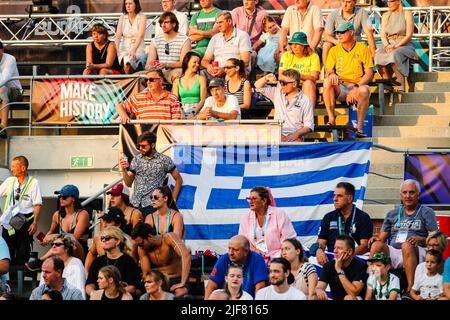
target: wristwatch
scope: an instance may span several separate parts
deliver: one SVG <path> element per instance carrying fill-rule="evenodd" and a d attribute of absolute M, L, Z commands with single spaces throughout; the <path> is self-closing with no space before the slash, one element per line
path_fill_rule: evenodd
<path fill-rule="evenodd" d="M 342 270 L 336 274 L 338 274 L 338 276 L 343 275 L 345 276 L 345 272 Z"/>

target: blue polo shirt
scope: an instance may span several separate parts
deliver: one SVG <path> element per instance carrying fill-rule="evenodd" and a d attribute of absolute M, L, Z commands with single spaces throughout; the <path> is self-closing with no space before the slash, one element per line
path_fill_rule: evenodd
<path fill-rule="evenodd" d="M 246 262 L 244 266 L 244 279 L 242 289 L 250 294 L 254 297 L 255 295 L 255 285 L 260 282 L 268 280 L 268 276 L 265 262 L 261 255 L 253 251 L 250 251 Z M 218 286 L 219 288 L 223 288 L 224 284 L 225 278 L 226 273 L 231 262 L 228 254 L 224 254 L 219 258 L 214 267 L 209 278 L 209 279 L 214 281 Z"/>
<path fill-rule="evenodd" d="M 363 211 L 357 208 L 353 204 L 352 212 L 345 222 L 340 210 L 335 210 L 330 212 L 325 215 L 321 222 L 318 238 L 327 241 L 327 251 L 333 252 L 336 238 L 339 234 L 339 229 L 341 229 L 341 233 L 344 233 L 352 237 L 359 246 L 360 244 L 360 239 L 370 239 L 373 234 L 373 224 L 369 215 Z M 340 219 L 341 225 L 338 224 Z"/>

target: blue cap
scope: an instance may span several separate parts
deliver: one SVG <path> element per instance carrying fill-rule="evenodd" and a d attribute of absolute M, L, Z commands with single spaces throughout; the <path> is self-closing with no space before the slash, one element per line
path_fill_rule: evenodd
<path fill-rule="evenodd" d="M 55 194 L 57 194 L 61 196 L 72 196 L 76 198 L 79 198 L 79 192 L 78 188 L 74 185 L 66 185 L 62 187 L 60 191 L 55 191 Z"/>

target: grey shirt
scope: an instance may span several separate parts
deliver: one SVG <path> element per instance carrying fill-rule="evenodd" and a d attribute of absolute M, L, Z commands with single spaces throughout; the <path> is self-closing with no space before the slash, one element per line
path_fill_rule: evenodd
<path fill-rule="evenodd" d="M 364 28 L 368 26 L 372 28 L 372 24 L 369 18 L 367 12 L 363 9 L 355 6 L 355 10 L 353 14 L 349 19 L 345 19 L 342 15 L 342 9 L 337 9 L 331 12 L 329 15 L 325 26 L 325 30 L 334 33 L 337 27 L 343 22 L 349 21 L 354 25 L 355 29 L 355 39 L 360 42 L 361 38 L 361 34 Z"/>
<path fill-rule="evenodd" d="M 431 208 L 421 205 L 416 210 L 416 212 L 410 216 L 406 215 L 405 211 L 403 206 L 392 210 L 388 212 L 381 228 L 381 232 L 389 232 L 391 239 L 390 245 L 397 249 L 401 249 L 401 242 L 396 242 L 398 233 L 406 233 L 406 239 L 415 236 L 427 237 L 429 232 L 438 230 L 437 222 L 435 213 Z M 400 221 L 398 220 L 400 215 Z"/>
<path fill-rule="evenodd" d="M 61 292 L 64 301 L 65 300 L 85 300 L 83 297 L 82 292 L 78 289 L 72 286 L 67 282 L 65 278 L 63 278 L 64 282 Z M 33 290 L 29 299 L 30 300 L 42 300 L 42 296 L 44 291 L 48 289 L 50 289 L 46 284 L 42 284 Z"/>
<path fill-rule="evenodd" d="M 150 160 L 140 154 L 133 158 L 130 165 L 130 171 L 135 174 L 134 191 L 131 200 L 132 205 L 135 207 L 146 207 L 151 205 L 151 195 L 156 188 L 163 186 L 164 181 L 168 173 L 171 173 L 176 167 L 171 158 L 160 153 L 156 152 Z"/>
<path fill-rule="evenodd" d="M 174 300 L 174 296 L 175 297 L 172 293 L 166 292 L 165 291 L 165 295 L 163 300 Z M 139 300 L 151 300 L 153 299 L 149 299 L 149 293 L 143 293 L 145 294 L 141 295 Z"/>

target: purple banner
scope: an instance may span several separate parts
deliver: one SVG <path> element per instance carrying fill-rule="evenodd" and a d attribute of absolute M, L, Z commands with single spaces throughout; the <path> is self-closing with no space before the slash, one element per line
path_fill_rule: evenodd
<path fill-rule="evenodd" d="M 450 204 L 450 158 L 449 154 L 429 154 L 425 155 L 405 155 L 405 168 L 404 175 L 405 179 L 412 179 L 416 180 L 420 183 L 421 189 L 420 201 L 424 204 Z"/>

